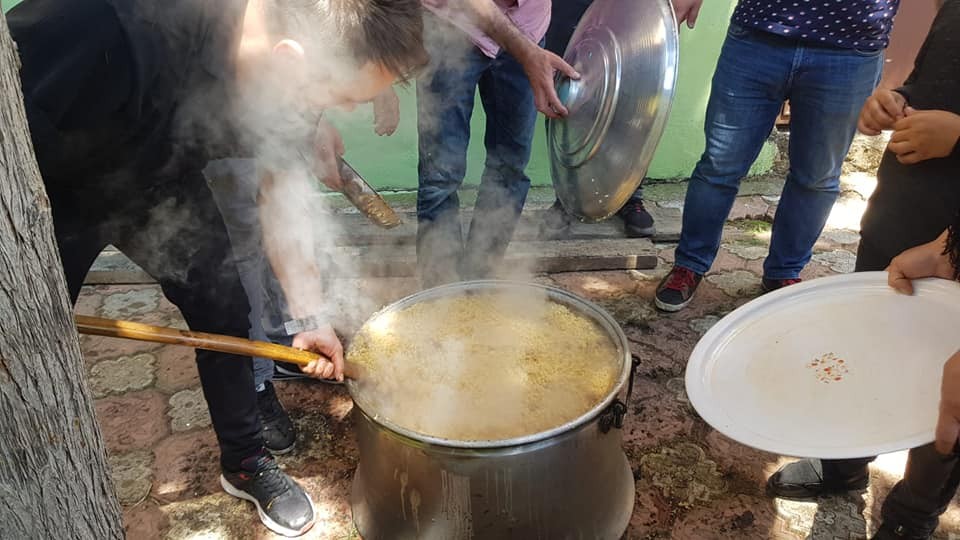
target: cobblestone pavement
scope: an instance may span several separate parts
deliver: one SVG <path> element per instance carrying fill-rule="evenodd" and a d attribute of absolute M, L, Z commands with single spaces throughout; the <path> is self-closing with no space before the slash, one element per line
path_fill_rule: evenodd
<path fill-rule="evenodd" d="M 657 245 L 661 263 L 658 270 L 559 274 L 537 277 L 537 281 L 562 287 L 600 303 L 622 324 L 634 351 L 642 360 L 631 405 L 623 432 L 625 448 L 637 480 L 635 509 L 626 538 L 721 539 L 863 539 L 875 526 L 881 500 L 903 470 L 904 454 L 883 457 L 873 466 L 873 481 L 867 493 L 808 503 L 769 500 L 763 496 L 763 480 L 787 459 L 746 448 L 718 434 L 696 416 L 685 396 L 683 378 L 685 363 L 699 337 L 722 316 L 758 294 L 761 266 L 769 236 L 768 220 L 776 206 L 776 197 L 756 195 L 738 199 L 716 264 L 689 309 L 674 315 L 659 314 L 650 307 L 656 284 L 672 263 L 673 245 Z M 272 538 L 257 520 L 251 505 L 226 496 L 218 486 L 217 449 L 189 349 L 86 336 L 81 339 L 98 416 L 106 439 L 129 538 Z M 358 454 L 351 427 L 351 400 L 342 388 L 310 382 L 277 382 L 278 393 L 301 432 L 295 452 L 278 460 L 287 471 L 304 485 L 317 503 L 318 524 L 306 537 L 328 539 L 357 538 L 346 497 Z M 100 286 L 84 288 L 77 312 L 182 327 L 180 316 L 154 286 Z M 858 237 L 855 231 L 866 193 L 855 186 L 840 201 L 803 277 L 809 278 L 851 271 Z M 382 305 L 413 292 L 417 285 L 409 279 L 367 280 L 340 284 L 362 290 Z M 945 516 L 937 538 L 960 538 L 960 511 L 954 505 Z M 658 203 L 677 206 L 676 200 Z"/>

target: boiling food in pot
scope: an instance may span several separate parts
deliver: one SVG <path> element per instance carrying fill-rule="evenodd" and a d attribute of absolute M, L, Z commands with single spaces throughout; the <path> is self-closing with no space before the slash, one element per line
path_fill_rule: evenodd
<path fill-rule="evenodd" d="M 359 389 L 367 413 L 423 435 L 461 441 L 503 440 L 538 433 L 573 421 L 600 403 L 615 385 L 623 363 L 616 346 L 598 323 L 543 295 L 513 292 L 460 294 L 419 303 L 398 311 L 385 312 L 367 322 L 352 343 L 348 353 L 349 360 L 368 368 Z"/>

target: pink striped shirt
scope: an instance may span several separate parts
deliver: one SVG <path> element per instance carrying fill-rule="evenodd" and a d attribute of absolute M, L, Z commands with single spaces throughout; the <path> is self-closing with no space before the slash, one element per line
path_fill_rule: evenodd
<path fill-rule="evenodd" d="M 526 37 L 537 43 L 543 38 L 550 23 L 551 5 L 551 0 L 490 0 L 496 4 Z M 451 13 L 446 0 L 422 0 L 423 5 L 428 9 L 451 22 L 466 32 L 478 48 L 487 56 L 493 58 L 499 54 L 501 47 L 492 39 L 473 25 L 455 14 Z"/>

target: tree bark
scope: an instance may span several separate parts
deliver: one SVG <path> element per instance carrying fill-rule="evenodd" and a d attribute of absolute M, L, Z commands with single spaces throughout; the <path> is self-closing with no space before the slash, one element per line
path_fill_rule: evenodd
<path fill-rule="evenodd" d="M 83 364 L 62 268 L 55 242 L 50 207 L 34 156 L 25 115 L 19 75 L 19 62 L 4 16 L 0 13 L 0 538 L 77 538 L 106 539 L 123 537 L 120 513 L 108 470 L 103 441 L 97 425 L 91 397 L 86 386 Z"/>

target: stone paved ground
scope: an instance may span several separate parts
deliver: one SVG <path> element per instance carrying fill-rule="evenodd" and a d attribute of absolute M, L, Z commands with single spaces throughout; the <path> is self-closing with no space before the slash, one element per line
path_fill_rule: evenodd
<path fill-rule="evenodd" d="M 806 503 L 768 500 L 761 492 L 765 477 L 787 460 L 741 446 L 716 433 L 696 416 L 685 396 L 683 378 L 685 363 L 698 338 L 720 317 L 756 295 L 776 197 L 760 194 L 738 199 L 715 269 L 702 286 L 696 303 L 678 315 L 662 315 L 650 308 L 655 286 L 673 259 L 673 245 L 657 246 L 661 264 L 657 271 L 559 274 L 536 278 L 592 299 L 610 311 L 622 325 L 642 363 L 624 432 L 624 445 L 637 479 L 637 503 L 626 538 L 719 539 L 857 539 L 872 531 L 882 498 L 902 471 L 904 454 L 883 457 L 874 465 L 872 487 L 866 494 Z M 81 339 L 97 411 L 108 445 L 115 480 L 130 538 L 270 538 L 247 503 L 230 498 L 219 489 L 216 446 L 196 377 L 192 350 L 86 336 Z M 342 389 L 311 382 L 278 382 L 278 392 L 301 432 L 296 452 L 279 460 L 285 469 L 305 485 L 318 504 L 318 524 L 307 538 L 337 539 L 358 538 L 349 518 L 348 487 L 357 458 L 350 417 L 351 401 Z M 810 278 L 852 270 L 858 236 L 855 230 L 873 179 L 866 174 L 846 175 L 846 190 L 804 276 Z M 100 286 L 84 288 L 77 312 L 165 325 L 183 325 L 176 310 L 164 300 L 156 286 Z M 383 304 L 414 292 L 416 284 L 409 279 L 346 281 L 340 286 L 355 287 Z M 960 508 L 951 506 L 938 533 L 939 539 L 960 538 Z M 679 197 L 662 196 L 657 204 L 680 207 Z"/>

